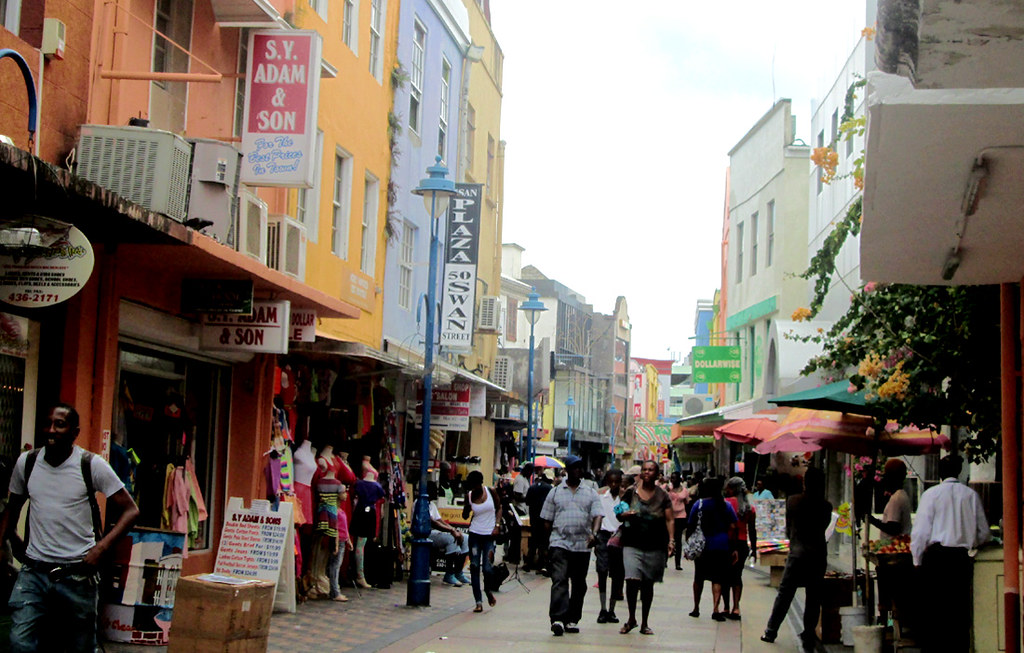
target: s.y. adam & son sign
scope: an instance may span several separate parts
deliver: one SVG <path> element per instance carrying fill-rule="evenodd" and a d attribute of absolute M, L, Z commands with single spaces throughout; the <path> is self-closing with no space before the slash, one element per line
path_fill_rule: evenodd
<path fill-rule="evenodd" d="M 230 314 L 207 314 L 203 316 L 200 339 L 201 348 L 206 350 L 237 351 L 284 354 L 288 352 L 290 317 L 290 301 L 253 301 L 253 311 L 250 315 Z"/>
<path fill-rule="evenodd" d="M 473 342 L 475 296 L 479 242 L 482 190 L 482 184 L 461 184 L 456 184 L 457 196 L 452 199 L 449 207 L 447 219 L 443 292 L 440 323 L 441 327 L 440 345 L 451 351 L 471 351 Z"/>

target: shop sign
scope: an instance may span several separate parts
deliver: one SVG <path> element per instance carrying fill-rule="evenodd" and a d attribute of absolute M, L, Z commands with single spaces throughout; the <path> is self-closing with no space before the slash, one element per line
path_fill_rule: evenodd
<path fill-rule="evenodd" d="M 470 417 L 486 417 L 486 387 L 481 385 L 471 384 L 470 403 Z"/>
<path fill-rule="evenodd" d="M 268 500 L 253 500 L 248 510 L 240 497 L 231 497 L 228 502 L 214 569 L 214 573 L 240 578 L 268 581 L 276 583 L 275 609 L 295 612 L 295 595 L 293 508 L 291 503 L 283 501 L 274 510 Z"/>
<path fill-rule="evenodd" d="M 471 352 L 475 322 L 475 300 L 482 192 L 483 184 L 456 184 L 457 196 L 452 199 L 449 207 L 447 221 L 442 305 L 440 322 L 441 326 L 440 345 L 450 351 Z"/>
<path fill-rule="evenodd" d="M 290 312 L 289 340 L 297 342 L 314 342 L 316 335 L 315 329 L 316 325 L 316 313 L 314 309 L 302 309 L 294 308 Z"/>
<path fill-rule="evenodd" d="M 451 386 L 432 387 L 431 428 L 448 431 L 469 431 L 471 392 L 471 386 L 467 383 L 452 383 Z M 416 416 L 417 426 L 422 425 L 423 403 L 424 392 L 421 388 L 418 392 L 418 402 L 416 408 Z"/>
<path fill-rule="evenodd" d="M 31 257 L 0 254 L 0 300 L 11 305 L 28 308 L 38 308 L 55 305 L 67 300 L 79 292 L 90 278 L 94 265 L 94 254 L 90 242 L 78 228 L 71 226 L 66 236 L 60 239 L 38 256 Z"/>
<path fill-rule="evenodd" d="M 290 301 L 254 301 L 251 315 L 217 314 L 207 314 L 203 316 L 200 340 L 201 348 L 209 350 L 238 351 L 284 354 L 288 352 L 288 342 Z"/>
<path fill-rule="evenodd" d="M 360 272 L 354 271 L 349 272 L 348 296 L 342 298 L 349 301 L 361 309 L 372 312 L 375 307 L 374 279 Z"/>
<path fill-rule="evenodd" d="M 693 380 L 697 383 L 737 383 L 741 381 L 741 351 L 739 346 L 694 346 L 692 350 L 693 368 Z"/>
<path fill-rule="evenodd" d="M 315 166 L 315 151 L 321 59 L 321 37 L 314 30 L 261 30 L 250 33 L 248 44 L 249 60 L 246 73 L 246 91 L 242 136 L 243 162 L 241 172 L 241 182 L 254 186 L 313 188 Z"/>
<path fill-rule="evenodd" d="M 191 314 L 212 313 L 251 314 L 253 309 L 254 285 L 251 279 L 242 280 L 234 279 L 184 279 L 182 283 L 182 312 Z"/>
<path fill-rule="evenodd" d="M 27 358 L 29 350 L 29 319 L 7 313 L 0 313 L 0 353 L 21 358 Z"/>

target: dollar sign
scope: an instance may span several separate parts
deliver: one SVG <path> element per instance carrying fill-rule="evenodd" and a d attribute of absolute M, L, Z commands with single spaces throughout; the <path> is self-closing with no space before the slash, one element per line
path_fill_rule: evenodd
<path fill-rule="evenodd" d="M 230 333 L 228 328 L 224 328 L 219 338 L 220 343 L 225 345 L 229 343 L 230 339 Z"/>

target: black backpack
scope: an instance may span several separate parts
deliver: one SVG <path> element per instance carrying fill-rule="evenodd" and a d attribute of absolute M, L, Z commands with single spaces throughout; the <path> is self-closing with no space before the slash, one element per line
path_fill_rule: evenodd
<path fill-rule="evenodd" d="M 94 535 L 97 542 L 102 538 L 102 526 L 99 507 L 91 473 L 91 468 L 93 453 L 88 451 L 83 451 L 81 459 L 81 471 L 86 487 L 91 513 Z M 28 495 L 28 482 L 41 450 L 42 449 L 34 449 L 26 456 L 25 473 L 25 483 L 26 495 Z M 25 543 L 27 544 L 30 536 L 28 515 L 26 515 L 26 526 Z M 31 501 L 29 501 L 28 510 L 31 511 Z"/>

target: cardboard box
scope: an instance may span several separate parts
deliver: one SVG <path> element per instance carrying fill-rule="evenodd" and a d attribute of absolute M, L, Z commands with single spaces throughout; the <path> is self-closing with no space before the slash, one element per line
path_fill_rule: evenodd
<path fill-rule="evenodd" d="M 169 651 L 219 652 L 242 653 L 265 650 L 273 605 L 275 583 L 259 581 L 243 585 L 232 585 L 201 580 L 199 575 L 182 578 L 178 581 L 173 619 L 170 631 Z"/>

